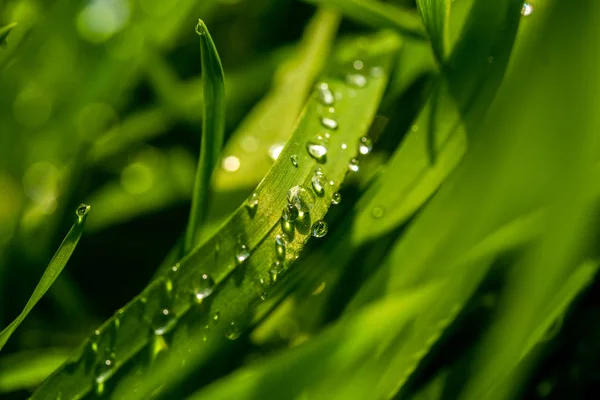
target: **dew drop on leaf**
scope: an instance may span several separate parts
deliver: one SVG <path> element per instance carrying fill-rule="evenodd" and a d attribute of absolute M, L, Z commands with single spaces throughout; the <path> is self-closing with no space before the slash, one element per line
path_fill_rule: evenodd
<path fill-rule="evenodd" d="M 336 205 L 340 204 L 342 198 L 340 193 L 339 192 L 335 192 L 332 196 L 332 198 L 331 200 L 332 204 Z"/>
<path fill-rule="evenodd" d="M 225 334 L 226 338 L 230 340 L 234 340 L 238 339 L 241 335 L 241 331 L 237 325 L 234 321 L 231 321 L 227 327 Z"/>
<path fill-rule="evenodd" d="M 278 259 L 285 259 L 287 241 L 286 241 L 284 236 L 282 235 L 277 235 L 275 239 L 275 243 L 276 255 Z"/>
<path fill-rule="evenodd" d="M 321 169 L 316 169 L 312 177 L 311 178 L 311 183 L 314 190 L 317 195 L 322 196 L 323 196 L 327 182 L 327 181 Z"/>
<path fill-rule="evenodd" d="M 338 124 L 337 120 L 334 119 L 329 117 L 323 117 L 325 116 L 321 117 L 320 121 L 323 127 L 330 130 L 337 130 L 338 126 Z"/>
<path fill-rule="evenodd" d="M 335 101 L 334 95 L 333 94 L 327 83 L 322 82 L 316 85 L 318 86 L 316 87 L 317 93 L 319 100 L 322 104 L 327 106 L 332 105 Z"/>
<path fill-rule="evenodd" d="M 373 208 L 372 212 L 372 216 L 377 219 L 382 218 L 384 214 L 385 213 L 383 208 L 379 206 L 377 206 Z"/>
<path fill-rule="evenodd" d="M 299 213 L 306 213 L 311 211 L 314 205 L 315 197 L 312 191 L 300 186 L 294 186 L 288 190 L 287 197 L 288 203 L 296 208 Z"/>
<path fill-rule="evenodd" d="M 284 147 L 284 145 L 282 144 L 275 144 L 269 148 L 268 153 L 269 157 L 274 161 L 277 160 L 277 159 L 281 153 Z"/>
<path fill-rule="evenodd" d="M 363 74 L 357 73 L 351 73 L 346 76 L 346 83 L 351 86 L 358 88 L 364 88 L 367 84 L 367 79 Z"/>
<path fill-rule="evenodd" d="M 195 32 L 200 36 L 202 36 L 206 34 L 205 29 L 203 25 L 201 20 L 199 20 L 195 27 Z"/>
<path fill-rule="evenodd" d="M 366 155 L 370 153 L 373 147 L 373 145 L 371 139 L 367 137 L 362 137 L 359 141 L 359 151 L 361 154 Z"/>
<path fill-rule="evenodd" d="M 197 286 L 194 290 L 194 296 L 196 300 L 200 302 L 204 299 L 209 296 L 213 293 L 215 287 L 215 283 L 213 279 L 210 275 L 206 274 L 201 274 Z"/>
<path fill-rule="evenodd" d="M 290 158 L 291 162 L 294 167 L 298 167 L 299 165 L 299 158 L 296 154 L 290 156 Z"/>
<path fill-rule="evenodd" d="M 315 237 L 319 238 L 323 237 L 327 234 L 328 230 L 328 226 L 326 222 L 322 220 L 319 220 L 314 223 L 311 230 L 312 236 Z"/>
<path fill-rule="evenodd" d="M 348 165 L 348 169 L 353 172 L 358 172 L 359 170 L 359 162 L 357 159 L 353 158 L 349 163 Z"/>
<path fill-rule="evenodd" d="M 237 265 L 241 264 L 245 261 L 250 257 L 250 252 L 245 244 L 239 244 L 236 250 L 235 258 Z"/>
<path fill-rule="evenodd" d="M 326 157 L 328 150 L 324 138 L 319 136 L 314 138 L 307 142 L 307 150 L 310 156 L 320 163 L 326 163 Z"/>
<path fill-rule="evenodd" d="M 221 311 L 217 310 L 213 313 L 212 317 L 213 323 L 216 324 L 219 322 L 220 318 L 220 312 Z"/>
<path fill-rule="evenodd" d="M 284 268 L 283 264 L 279 261 L 275 261 L 272 265 L 270 271 L 269 270 L 271 282 L 276 282 L 279 276 L 283 274 L 284 270 Z"/>
<path fill-rule="evenodd" d="M 341 144 L 341 149 L 344 150 L 346 150 L 347 149 L 347 145 L 344 143 Z"/>
<path fill-rule="evenodd" d="M 152 327 L 155 335 L 161 336 L 171 331 L 174 327 L 177 321 L 174 314 L 167 308 L 163 308 L 157 313 L 152 322 Z"/>
<path fill-rule="evenodd" d="M 90 206 L 86 204 L 82 204 L 77 207 L 76 212 L 77 217 L 80 219 L 86 215 L 89 211 L 90 210 Z"/>
<path fill-rule="evenodd" d="M 533 6 L 529 3 L 525 2 L 527 3 L 524 3 L 522 8 L 521 13 L 524 16 L 528 16 L 532 14 L 534 10 Z"/>
<path fill-rule="evenodd" d="M 99 361 L 96 365 L 94 369 L 94 375 L 96 392 L 99 396 L 104 392 L 105 382 L 115 373 L 114 366 L 114 354 L 110 354 L 108 358 L 104 358 Z"/>
<path fill-rule="evenodd" d="M 245 206 L 247 210 L 251 217 L 253 217 L 256 213 L 259 203 L 258 195 L 254 192 L 247 200 L 245 204 Z"/>
<path fill-rule="evenodd" d="M 295 205 L 291 204 L 287 204 L 284 208 L 282 212 L 282 218 L 287 222 L 293 223 L 294 222 L 298 219 L 299 212 Z"/>

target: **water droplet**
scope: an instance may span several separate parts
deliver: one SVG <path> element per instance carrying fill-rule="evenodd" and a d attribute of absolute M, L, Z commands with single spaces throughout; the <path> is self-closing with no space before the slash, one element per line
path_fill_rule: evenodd
<path fill-rule="evenodd" d="M 225 171 L 230 172 L 234 172 L 240 169 L 241 163 L 238 157 L 234 156 L 228 156 L 223 159 L 222 163 L 222 167 Z"/>
<path fill-rule="evenodd" d="M 332 196 L 332 198 L 331 200 L 332 204 L 336 205 L 340 204 L 342 198 L 340 193 L 339 192 L 335 192 Z"/>
<path fill-rule="evenodd" d="M 373 217 L 378 219 L 383 217 L 384 213 L 384 209 L 382 207 L 378 206 L 376 206 L 372 211 L 372 215 Z"/>
<path fill-rule="evenodd" d="M 282 144 L 275 144 L 269 148 L 268 153 L 270 158 L 275 161 L 278 158 L 282 151 L 284 147 L 284 145 Z"/>
<path fill-rule="evenodd" d="M 347 148 L 347 144 L 343 143 L 341 145 L 341 149 L 344 150 L 348 149 Z"/>
<path fill-rule="evenodd" d="M 171 269 L 172 273 L 174 273 L 178 272 L 180 268 L 180 264 L 178 263 L 176 263 Z"/>
<path fill-rule="evenodd" d="M 331 130 L 337 130 L 338 126 L 338 124 L 337 120 L 334 119 L 329 117 L 324 117 L 322 116 L 320 120 L 323 127 L 324 127 Z"/>
<path fill-rule="evenodd" d="M 236 251 L 235 258 L 237 265 L 241 264 L 245 261 L 250 257 L 250 252 L 245 244 L 240 244 L 237 249 Z"/>
<path fill-rule="evenodd" d="M 318 168 L 319 169 L 316 169 L 311 179 L 312 186 L 314 190 L 319 196 L 323 196 L 327 182 L 327 181 L 322 170 Z"/>
<path fill-rule="evenodd" d="M 524 3 L 522 8 L 521 13 L 524 16 L 528 16 L 532 14 L 534 10 L 532 5 L 528 3 Z"/>
<path fill-rule="evenodd" d="M 282 217 L 285 221 L 293 223 L 297 220 L 299 213 L 299 212 L 295 205 L 291 204 L 287 204 L 284 208 L 282 213 Z"/>
<path fill-rule="evenodd" d="M 310 212 L 314 205 L 315 199 L 313 192 L 304 188 L 300 186 L 295 186 L 288 190 L 287 197 L 288 203 L 296 208 L 299 213 L 305 213 Z"/>
<path fill-rule="evenodd" d="M 318 137 L 311 140 L 307 143 L 307 150 L 310 156 L 316 160 L 321 163 L 326 163 L 326 156 L 328 150 L 323 139 Z"/>
<path fill-rule="evenodd" d="M 365 155 L 369 154 L 373 147 L 373 145 L 371 139 L 367 137 L 362 137 L 359 142 L 359 152 L 364 155 Z"/>
<path fill-rule="evenodd" d="M 218 324 L 218 323 L 220 319 L 220 312 L 221 311 L 217 310 L 213 313 L 212 318 L 214 324 Z"/>
<path fill-rule="evenodd" d="M 268 293 L 265 291 L 263 292 L 261 292 L 260 297 L 261 300 L 265 301 L 268 297 Z"/>
<path fill-rule="evenodd" d="M 355 62 L 354 60 L 353 66 L 355 70 L 359 71 L 363 69 L 364 63 L 360 60 L 356 60 Z"/>
<path fill-rule="evenodd" d="M 370 76 L 377 78 L 381 77 L 384 75 L 384 71 L 382 67 L 376 66 L 370 69 Z"/>
<path fill-rule="evenodd" d="M 177 320 L 172 312 L 167 308 L 162 308 L 155 317 L 152 322 L 152 327 L 155 334 L 160 336 L 165 334 L 172 330 L 175 325 Z"/>
<path fill-rule="evenodd" d="M 200 277 L 199 282 L 197 286 L 194 291 L 194 295 L 197 301 L 201 301 L 205 298 L 209 296 L 213 293 L 215 287 L 215 283 L 213 279 L 210 275 L 206 274 L 201 274 Z"/>
<path fill-rule="evenodd" d="M 276 256 L 280 259 L 285 259 L 285 257 L 287 241 L 283 235 L 277 235 L 275 239 Z"/>
<path fill-rule="evenodd" d="M 367 78 L 363 75 L 359 73 L 351 73 L 346 76 L 346 83 L 350 85 L 351 86 L 358 88 L 364 88 L 367 84 Z"/>
<path fill-rule="evenodd" d="M 322 82 L 317 85 L 317 91 L 318 97 L 321 103 L 328 106 L 333 104 L 335 100 L 334 96 L 327 83 Z"/>
<path fill-rule="evenodd" d="M 283 274 L 284 270 L 284 268 L 283 264 L 279 261 L 274 261 L 276 262 L 273 262 L 272 266 L 269 272 L 270 276 L 271 282 L 276 282 L 279 276 Z"/>
<path fill-rule="evenodd" d="M 312 236 L 315 237 L 319 238 L 323 237 L 327 234 L 328 230 L 328 226 L 326 222 L 322 220 L 319 220 L 314 223 L 311 230 L 312 232 Z"/>
<path fill-rule="evenodd" d="M 79 219 L 82 219 L 89 211 L 91 207 L 89 205 L 85 204 L 82 204 L 78 206 L 76 210 L 76 214 Z"/>
<path fill-rule="evenodd" d="M 265 276 L 260 278 L 259 281 L 260 285 L 265 288 L 270 287 L 272 284 L 271 276 L 270 274 L 266 274 Z"/>
<path fill-rule="evenodd" d="M 245 204 L 245 206 L 247 210 L 251 217 L 253 217 L 256 213 L 259 204 L 258 195 L 254 192 L 247 200 Z"/>
<path fill-rule="evenodd" d="M 94 374 L 96 386 L 96 393 L 100 396 L 104 391 L 104 385 L 107 380 L 113 375 L 115 371 L 114 366 L 115 361 L 114 358 L 114 354 L 110 354 L 108 358 L 104 358 L 97 363 L 94 369 Z"/>
<path fill-rule="evenodd" d="M 206 34 L 206 31 L 204 23 L 199 19 L 197 24 L 195 27 L 195 31 L 198 35 L 203 36 Z"/>
<path fill-rule="evenodd" d="M 237 325 L 234 321 L 231 321 L 227 328 L 225 332 L 225 336 L 230 340 L 234 340 L 238 339 L 241 335 L 241 331 Z"/>
<path fill-rule="evenodd" d="M 299 165 L 299 158 L 296 154 L 290 156 L 291 163 L 292 163 L 294 167 L 298 167 Z"/>
<path fill-rule="evenodd" d="M 349 163 L 348 165 L 348 169 L 353 172 L 358 172 L 359 170 L 359 162 L 357 159 L 353 158 Z"/>

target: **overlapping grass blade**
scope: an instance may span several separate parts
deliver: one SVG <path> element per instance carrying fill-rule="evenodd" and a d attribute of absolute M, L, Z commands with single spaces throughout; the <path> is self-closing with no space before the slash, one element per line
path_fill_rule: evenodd
<path fill-rule="evenodd" d="M 440 65 L 444 65 L 449 48 L 450 37 L 449 32 L 449 24 L 451 4 L 451 0 L 417 0 L 417 5 L 430 39 L 433 50 Z"/>
<path fill-rule="evenodd" d="M 85 222 L 90 206 L 81 204 L 76 210 L 77 220 L 68 233 L 51 260 L 34 291 L 25 306 L 22 312 L 5 328 L 0 333 L 0 350 L 2 349 L 12 334 L 51 286 L 66 265 L 82 235 Z"/>
<path fill-rule="evenodd" d="M 290 140 L 271 169 L 248 202 L 240 207 L 216 234 L 182 260 L 170 274 L 153 282 L 143 293 L 118 312 L 99 329 L 98 348 L 108 347 L 116 356 L 111 364 L 111 373 L 115 386 L 112 393 L 115 397 L 145 398 L 160 386 L 165 390 L 171 390 L 195 369 L 209 364 L 215 367 L 219 356 L 231 350 L 238 343 L 227 339 L 236 337 L 250 328 L 258 302 L 268 308 L 274 305 L 260 300 L 268 290 L 260 282 L 276 281 L 276 277 L 292 267 L 296 258 L 311 236 L 313 224 L 323 218 L 331 205 L 331 196 L 340 186 L 348 171 L 348 163 L 358 152 L 359 140 L 368 130 L 386 86 L 388 70 L 399 46 L 397 36 L 383 34 L 369 40 L 369 55 L 364 59 L 380 67 L 382 72 L 369 77 L 368 86 L 358 89 L 347 85 L 342 73 L 358 56 L 351 53 L 334 61 L 338 64 L 324 80 L 342 96 L 336 102 L 338 129 L 331 132 L 325 163 L 319 163 L 308 154 L 307 145 L 323 127 L 321 120 L 323 109 L 317 97 L 311 97 Z M 89 352 L 92 342 L 83 344 L 70 363 L 60 369 L 38 389 L 33 398 L 53 397 L 60 391 L 66 396 L 82 396 L 98 386 L 93 365 L 102 365 L 107 354 Z M 281 224 L 282 209 L 288 204 L 287 193 L 289 188 L 299 185 L 312 192 L 312 180 L 318 167 L 327 179 L 323 194 L 314 194 L 314 204 L 310 212 L 290 231 Z M 276 237 L 284 233 L 283 228 L 290 238 L 286 248 L 283 269 L 273 274 L 273 266 L 278 257 L 275 248 Z M 214 283 L 213 293 L 199 305 L 194 300 L 204 275 L 210 276 Z M 157 334 L 169 321 L 168 349 L 156 355 L 151 350 L 163 336 Z M 157 362 L 148 362 L 145 351 L 152 353 Z M 165 308 L 170 319 L 164 322 Z M 296 163 L 290 162 L 294 154 Z"/>
<path fill-rule="evenodd" d="M 418 15 L 410 10 L 402 9 L 393 5 L 371 0 L 304 0 L 307 2 L 332 7 L 338 9 L 346 16 L 359 22 L 377 29 L 391 29 L 396 31 L 401 34 L 421 39 L 426 37 L 425 31 Z"/>
<path fill-rule="evenodd" d="M 200 156 L 193 191 L 189 218 L 184 239 L 183 254 L 188 254 L 195 245 L 199 229 L 206 221 L 211 193 L 211 179 L 215 167 L 220 156 L 223 145 L 225 125 L 225 98 L 224 75 L 220 59 L 214 43 L 206 26 L 203 21 L 199 20 L 196 30 L 200 37 L 200 43 L 202 62 L 203 96 L 203 108 L 202 133 Z"/>
<path fill-rule="evenodd" d="M 6 45 L 6 40 L 12 30 L 17 24 L 18 23 L 13 22 L 0 28 L 0 47 L 1 49 L 3 45 Z"/>

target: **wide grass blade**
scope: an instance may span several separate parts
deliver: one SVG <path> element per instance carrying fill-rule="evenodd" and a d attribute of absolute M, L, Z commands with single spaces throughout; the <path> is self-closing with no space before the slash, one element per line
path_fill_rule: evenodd
<path fill-rule="evenodd" d="M 440 65 L 444 64 L 449 48 L 450 37 L 449 32 L 449 24 L 451 4 L 451 0 L 417 0 L 417 5 L 430 39 L 433 50 Z"/>
<path fill-rule="evenodd" d="M 425 30 L 417 14 L 409 10 L 406 10 L 386 3 L 370 0 L 304 0 L 307 2 L 339 9 L 346 16 L 356 21 L 377 29 L 391 29 L 396 31 L 401 34 L 421 39 L 426 37 Z"/>
<path fill-rule="evenodd" d="M 18 23 L 14 22 L 2 27 L 0 27 L 0 47 L 1 49 L 3 45 L 6 45 L 6 40 L 12 30 L 17 24 Z"/>
<path fill-rule="evenodd" d="M 211 177 L 220 156 L 223 145 L 225 125 L 225 93 L 223 68 L 215 45 L 206 26 L 203 21 L 199 19 L 196 31 L 200 37 L 200 43 L 202 63 L 203 85 L 203 120 L 200 156 L 195 180 L 189 218 L 184 239 L 183 254 L 188 254 L 194 246 L 200 227 L 206 221 L 211 193 Z"/>
<path fill-rule="evenodd" d="M 0 358 L 0 393 L 7 393 L 36 387 L 65 361 L 72 351 L 70 348 L 43 348 L 45 349 L 28 350 L 10 354 Z"/>
<path fill-rule="evenodd" d="M 68 233 L 51 260 L 38 284 L 30 297 L 23 310 L 16 319 L 9 324 L 0 334 L 0 351 L 12 334 L 51 286 L 66 265 L 69 259 L 81 237 L 90 206 L 82 204 L 76 209 L 77 220 Z"/>

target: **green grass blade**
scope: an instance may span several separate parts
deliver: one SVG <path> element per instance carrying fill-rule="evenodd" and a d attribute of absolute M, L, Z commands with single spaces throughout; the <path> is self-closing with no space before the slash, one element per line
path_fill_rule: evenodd
<path fill-rule="evenodd" d="M 0 28 L 0 48 L 2 48 L 2 46 L 6 45 L 6 40 L 12 30 L 17 24 L 16 22 L 13 22 Z"/>
<path fill-rule="evenodd" d="M 192 396 L 193 400 L 216 399 L 231 399 L 250 400 L 278 398 L 291 399 L 306 397 L 312 399 L 372 399 L 389 398 L 390 394 L 383 389 L 381 372 L 385 369 L 388 348 L 394 344 L 389 333 L 401 331 L 412 321 L 417 314 L 426 308 L 441 287 L 434 286 L 423 288 L 399 297 L 391 298 L 371 306 L 351 317 L 340 321 L 307 343 L 243 368 Z"/>
<path fill-rule="evenodd" d="M 143 292 L 99 328 L 99 335 L 84 343 L 68 364 L 62 367 L 39 388 L 33 398 L 55 397 L 59 391 L 69 398 L 83 396 L 95 390 L 105 392 L 104 381 L 98 382 L 93 365 L 102 365 L 110 354 L 116 354 L 111 370 L 114 397 L 145 398 L 159 386 L 170 391 L 196 367 L 217 364 L 219 355 L 231 350 L 239 343 L 231 340 L 251 328 L 258 305 L 271 309 L 274 305 L 260 299 L 271 289 L 260 282 L 269 282 L 276 287 L 279 277 L 288 270 L 291 275 L 296 258 L 312 236 L 315 223 L 323 218 L 331 206 L 331 197 L 339 188 L 347 175 L 349 161 L 358 154 L 359 139 L 366 134 L 380 102 L 387 83 L 388 72 L 399 47 L 397 35 L 383 34 L 369 39 L 368 65 L 380 66 L 373 75 L 368 75 L 368 84 L 360 89 L 348 85 L 343 74 L 356 58 L 357 53 L 350 53 L 331 59 L 332 69 L 323 80 L 342 95 L 335 102 L 338 126 L 330 135 L 326 157 L 319 162 L 308 153 L 307 148 L 316 133 L 324 130 L 321 119 L 324 111 L 318 96 L 311 96 L 291 138 L 270 170 L 247 203 L 238 208 L 216 234 L 184 258 L 170 274 L 152 282 Z M 314 196 L 312 210 L 289 229 L 281 223 L 282 210 L 288 203 L 288 189 L 299 185 Z M 202 275 L 209 275 L 214 282 L 213 294 L 199 304 L 194 295 L 203 281 Z M 285 232 L 289 235 L 284 259 L 274 265 L 281 255 L 275 248 L 276 237 Z M 311 186 L 318 167 L 326 178 L 324 193 L 316 193 Z M 163 326 L 169 330 L 168 351 L 161 343 L 163 336 L 159 334 Z M 109 353 L 89 349 L 110 348 Z M 153 349 L 165 349 L 157 354 Z M 163 312 L 166 308 L 168 319 Z"/>
<path fill-rule="evenodd" d="M 449 48 L 450 35 L 449 32 L 449 25 L 451 2 L 450 0 L 417 0 L 417 5 L 430 39 L 433 50 L 440 65 L 444 65 Z"/>
<path fill-rule="evenodd" d="M 195 245 L 198 231 L 205 222 L 208 212 L 209 202 L 211 195 L 211 179 L 215 167 L 220 156 L 223 145 L 225 125 L 225 93 L 223 68 L 215 45 L 206 26 L 203 21 L 199 20 L 195 31 L 200 35 L 203 81 L 203 116 L 201 148 L 194 186 L 189 219 L 186 230 L 183 248 L 183 254 L 188 254 Z"/>
<path fill-rule="evenodd" d="M 7 393 L 36 387 L 64 362 L 72 351 L 72 349 L 66 348 L 44 348 L 46 349 L 29 350 L 10 354 L 4 357 L 0 358 L 0 393 Z"/>
<path fill-rule="evenodd" d="M 372 0 L 304 0 L 307 2 L 339 9 L 344 15 L 356 21 L 377 29 L 391 29 L 396 31 L 401 34 L 421 39 L 426 37 L 425 30 L 421 21 L 418 15 L 411 11 L 402 9 L 392 5 Z"/>
<path fill-rule="evenodd" d="M 66 265 L 78 242 L 82 235 L 85 222 L 90 206 L 82 204 L 76 210 L 77 220 L 68 233 L 51 260 L 34 291 L 19 316 L 0 332 L 0 350 L 2 349 L 12 334 L 51 286 Z"/>

